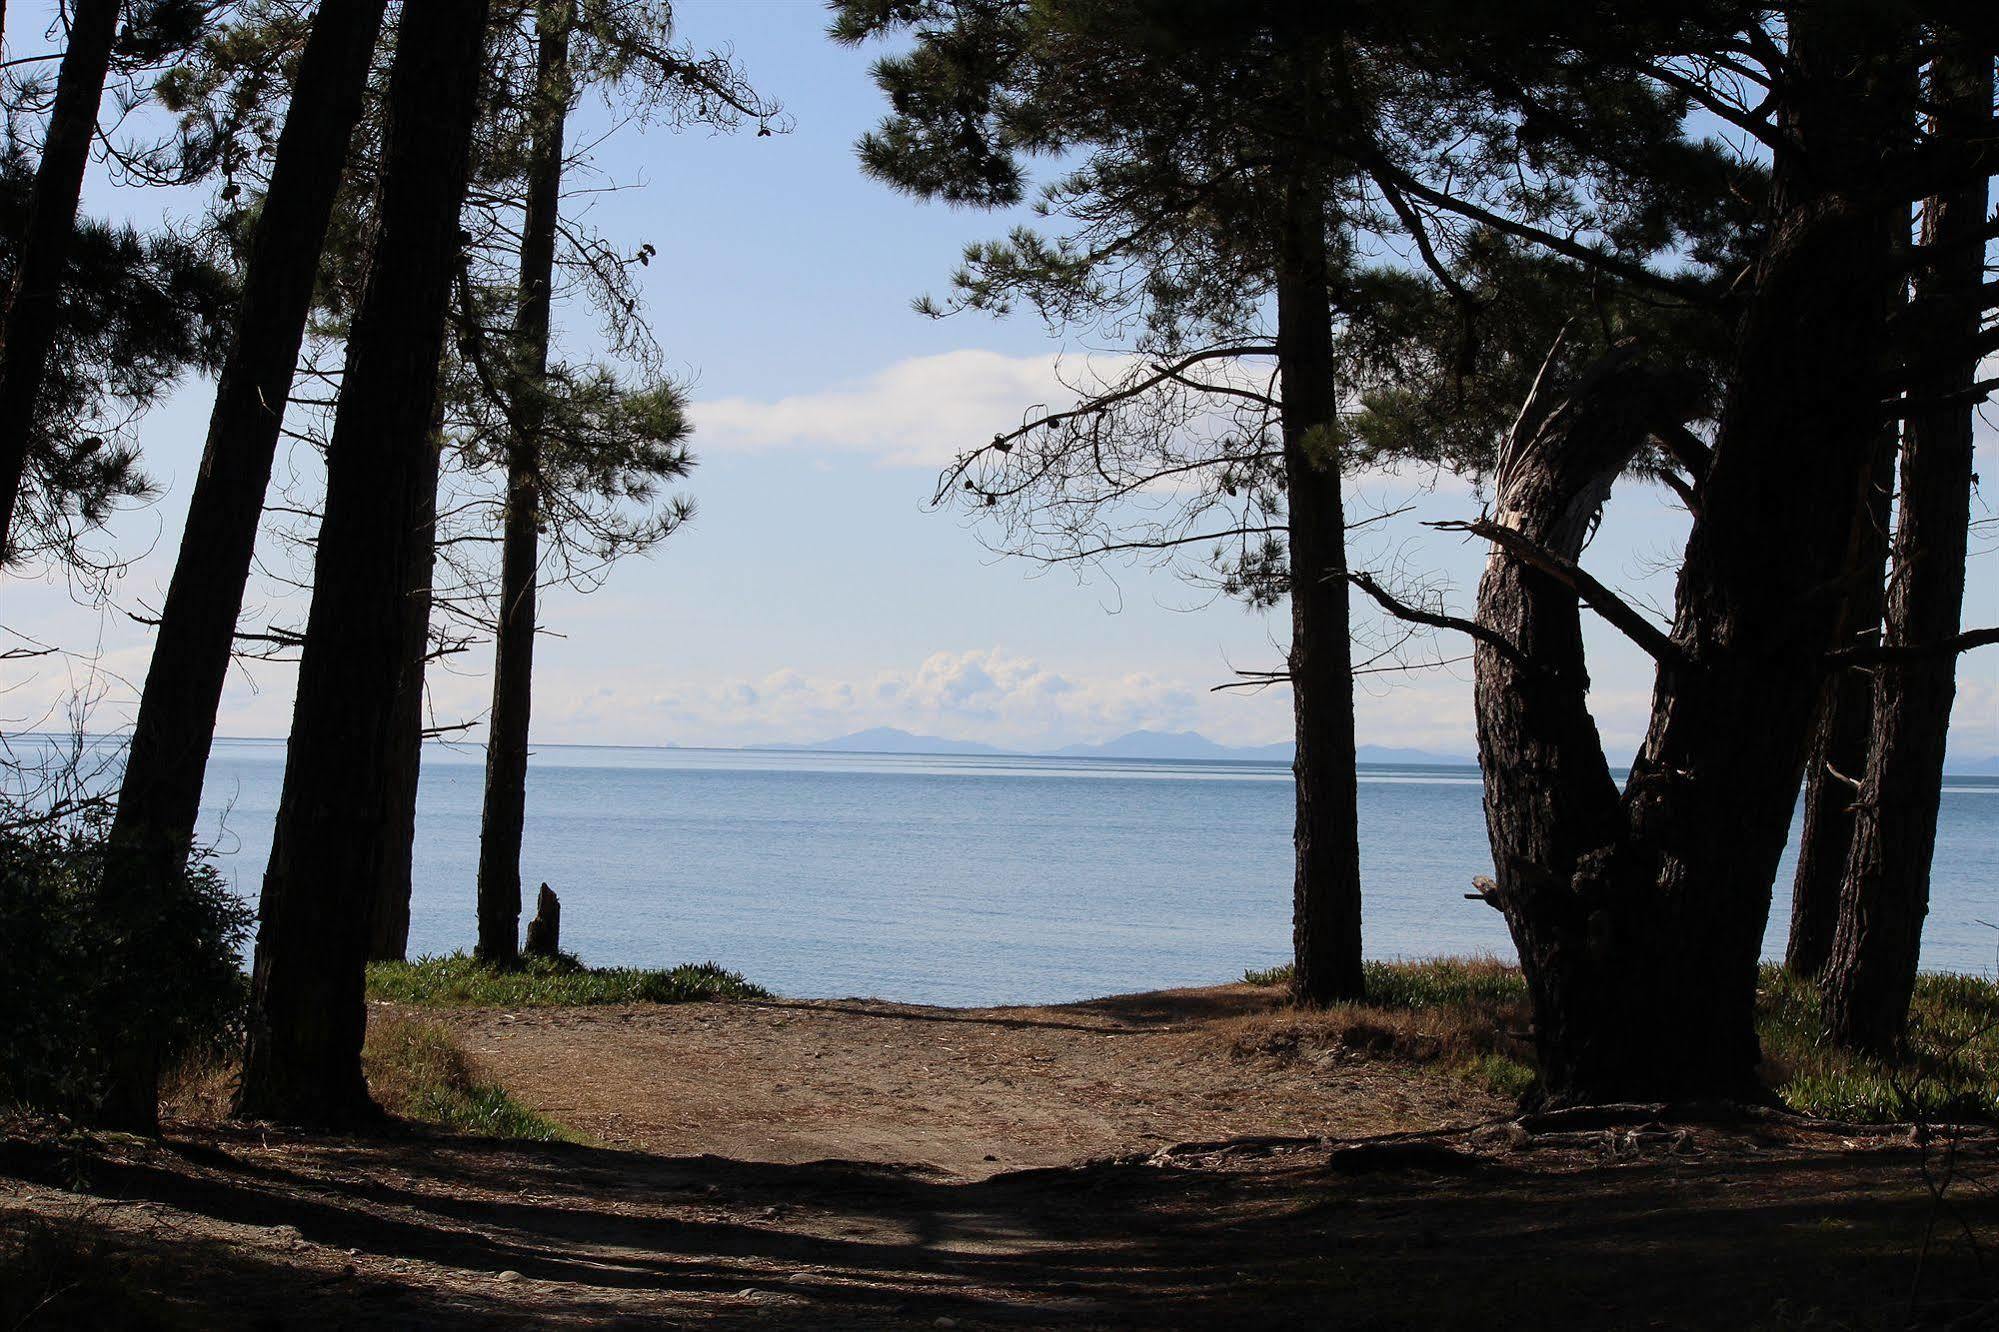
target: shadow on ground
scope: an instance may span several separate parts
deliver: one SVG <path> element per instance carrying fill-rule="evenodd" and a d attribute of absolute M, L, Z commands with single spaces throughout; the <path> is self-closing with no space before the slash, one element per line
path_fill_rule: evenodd
<path fill-rule="evenodd" d="M 1999 1255 L 1981 1255 L 1978 1239 L 1999 1229 L 1988 1143 L 1962 1149 L 1939 1203 L 1942 1153 L 1761 1130 L 1445 1135 L 1432 1145 L 1455 1156 L 1341 1154 L 1337 1146 L 1234 1149 L 1009 1173 L 970 1183 L 924 1169 L 829 1161 L 792 1165 L 452 1138 L 310 1139 L 251 1129 L 201 1127 L 166 1143 L 106 1142 L 88 1154 L 17 1139 L 0 1156 L 0 1220 L 17 1263 L 75 1240 L 70 1272 L 0 1271 L 17 1292 L 50 1290 L 20 1327 L 103 1325 L 106 1299 L 166 1326 L 640 1326 L 660 1320 L 797 1325 L 1203 1326 L 1220 1322 L 1388 1327 L 1992 1326 Z"/>

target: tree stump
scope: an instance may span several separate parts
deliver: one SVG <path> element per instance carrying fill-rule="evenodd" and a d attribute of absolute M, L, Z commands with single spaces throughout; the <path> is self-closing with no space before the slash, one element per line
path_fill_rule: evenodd
<path fill-rule="evenodd" d="M 559 898 L 544 881 L 540 886 L 537 898 L 536 913 L 527 928 L 524 953 L 553 958 L 559 954 L 560 908 Z"/>

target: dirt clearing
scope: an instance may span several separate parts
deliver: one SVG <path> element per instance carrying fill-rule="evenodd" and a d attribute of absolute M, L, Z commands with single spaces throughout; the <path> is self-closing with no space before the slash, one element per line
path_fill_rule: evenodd
<path fill-rule="evenodd" d="M 951 1011 L 857 1002 L 751 1002 L 673 1007 L 444 1014 L 466 1046 L 516 1097 L 593 1141 L 534 1145 L 423 1133 L 337 1139 L 191 1119 L 172 1124 L 165 1142 L 105 1138 L 88 1146 L 19 1132 L 0 1149 L 0 1314 L 9 1327 L 1213 1326 L 1854 1327 L 1999 1327 L 1999 1258 L 1982 1251 L 1999 1224 L 1993 1139 L 1981 1132 L 1947 1145 L 1765 1117 L 1669 1123 L 1646 1111 L 1509 1121 L 1496 1095 L 1445 1069 L 1349 1048 L 1335 1020 L 1284 1013 L 1270 992 L 1230 986 L 1045 1009 Z"/>

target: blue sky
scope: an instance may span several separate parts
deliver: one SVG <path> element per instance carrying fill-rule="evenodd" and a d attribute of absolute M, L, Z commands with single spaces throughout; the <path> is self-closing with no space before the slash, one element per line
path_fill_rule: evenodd
<path fill-rule="evenodd" d="M 545 598 L 534 733 L 541 742 L 728 744 L 823 737 L 878 724 L 1024 746 L 1103 739 L 1133 728 L 1196 729 L 1224 742 L 1259 743 L 1289 735 L 1284 691 L 1211 693 L 1237 667 L 1275 666 L 1287 627 L 1142 568 L 1043 573 L 991 555 L 957 515 L 925 511 L 939 462 L 1056 394 L 1052 363 L 1089 354 L 1026 318 L 929 320 L 909 310 L 911 297 L 941 289 L 963 243 L 998 232 L 1009 219 L 915 203 L 860 175 L 851 143 L 882 111 L 866 69 L 873 54 L 831 45 L 814 0 L 681 0 L 681 32 L 700 45 L 731 45 L 760 88 L 783 101 L 796 129 L 774 137 L 624 132 L 596 150 L 601 173 L 632 188 L 596 195 L 591 222 L 628 248 L 657 247 L 644 279 L 656 334 L 691 391 L 698 467 L 686 486 L 701 512 L 655 556 L 623 565 L 590 597 L 559 590 Z M 100 728 L 128 719 L 149 642 L 123 611 L 160 600 L 205 427 L 210 386 L 192 383 L 142 424 L 139 438 L 164 498 L 119 519 L 108 542 L 134 561 L 108 611 L 76 606 L 62 587 L 11 579 L 4 593 L 9 626 L 81 654 L 12 671 L 0 696 L 0 728 L 31 724 L 71 688 L 94 689 Z M 1405 475 L 1360 480 L 1366 502 L 1414 502 L 1416 510 L 1363 540 L 1358 562 L 1399 561 L 1435 574 L 1468 606 L 1483 552 L 1419 527 L 1421 519 L 1473 516 L 1479 499 L 1456 481 Z M 1469 683 L 1461 667 L 1367 680 L 1358 704 L 1362 741 L 1469 752 Z M 1662 491 L 1631 484 L 1620 493 L 1586 561 L 1601 578 L 1664 608 L 1685 520 Z M 1638 651 L 1599 627 L 1592 636 L 1596 704 L 1610 748 L 1627 753 L 1642 731 L 1651 673 Z M 289 722 L 290 671 L 264 663 L 233 676 L 220 719 L 223 734 L 282 735 Z M 1999 650 L 1965 659 L 1953 745 L 1964 757 L 1999 753 Z M 487 682 L 478 652 L 432 675 L 433 708 L 444 722 L 483 712 Z M 94 176 L 85 207 L 138 220 L 195 209 L 196 201 L 114 188 Z M 1999 563 L 1989 534 L 1977 546 L 1967 623 L 1999 623 Z M 10 55 L 36 50 L 33 18 L 16 13 L 8 25 Z M 266 590 L 270 618 L 303 621 L 300 609 Z M 1998 452 L 1988 427 L 1980 460 L 1989 474 Z"/>

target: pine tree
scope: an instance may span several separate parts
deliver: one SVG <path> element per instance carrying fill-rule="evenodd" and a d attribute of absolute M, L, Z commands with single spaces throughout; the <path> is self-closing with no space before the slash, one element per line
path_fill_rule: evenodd
<path fill-rule="evenodd" d="M 321 8 L 299 61 L 290 107 L 255 226 L 230 357 L 224 362 L 208 433 L 125 764 L 111 840 L 128 855 L 114 897 L 143 898 L 176 881 L 194 834 L 206 764 L 276 449 L 349 140 L 360 113 L 364 83 L 386 8 L 385 0 L 334 0 Z M 131 1125 L 148 1125 L 155 1114 L 157 1072 L 145 1051 L 132 1051 L 108 1112 Z"/>
<path fill-rule="evenodd" d="M 61 320 L 61 289 L 100 103 L 118 31 L 121 0 L 78 0 L 71 15 L 69 41 L 61 65 L 28 217 L 4 310 L 0 312 L 0 562 L 6 558 L 45 374 Z"/>
<path fill-rule="evenodd" d="M 365 287 L 348 336 L 348 357 L 328 453 L 327 486 L 283 792 L 263 896 L 253 981 L 253 1016 L 237 1110 L 248 1117 L 333 1123 L 373 1113 L 359 1058 L 364 1027 L 363 968 L 383 845 L 375 831 L 384 805 L 394 703 L 407 671 L 403 656 L 404 594 L 426 549 L 424 515 L 436 488 L 432 425 L 452 282 L 462 241 L 459 215 L 468 174 L 489 10 L 486 0 L 441 0 L 405 8 L 400 22 L 385 131 L 381 197 Z"/>
<path fill-rule="evenodd" d="M 1989 140 L 1993 119 L 1993 47 L 1948 32 L 1940 34 L 1930 72 L 1931 148 L 1958 182 L 1929 196 L 1923 206 L 1919 267 L 1908 322 L 1909 381 L 1898 505 L 1881 640 L 1884 656 L 1874 664 L 1870 738 L 1856 809 L 1838 923 L 1823 981 L 1829 1032 L 1840 1043 L 1876 1054 L 1892 1054 L 1902 1045 L 1917 971 L 1955 681 L 1974 470 L 1974 414 L 1979 400 L 1980 334 L 1990 294 L 1985 283 L 1991 167 L 1976 165 L 1977 144 Z"/>
<path fill-rule="evenodd" d="M 145 233 L 83 217 L 74 226 L 62 282 L 63 298 L 30 430 L 8 561 L 10 567 L 60 567 L 88 594 L 100 597 L 118 560 L 96 550 L 87 538 L 121 503 L 146 500 L 154 493 L 132 438 L 132 426 L 189 372 L 213 373 L 225 355 L 236 292 L 232 277 L 199 240 L 168 231 Z M 11 146 L 0 158 L 0 283 L 7 282 L 19 262 L 31 204 L 34 174 Z"/>
<path fill-rule="evenodd" d="M 1290 684 L 1299 743 L 1294 908 L 1296 994 L 1311 1003 L 1359 995 L 1362 976 L 1348 580 L 1340 473 L 1388 439 L 1358 440 L 1339 405 L 1377 342 L 1414 343 L 1394 326 L 1432 317 L 1438 290 L 1453 298 L 1463 361 L 1476 361 L 1477 306 L 1454 273 L 1474 239 L 1455 235 L 1456 253 L 1433 247 L 1421 174 L 1443 157 L 1474 191 L 1502 192 L 1530 176 L 1510 168 L 1522 121 L 1487 84 L 1456 84 L 1410 36 L 1414 20 L 1390 6 L 1334 16 L 1274 2 L 1213 11 L 1155 0 L 1106 0 L 1056 7 L 1010 4 L 875 5 L 844 4 L 834 33 L 845 41 L 908 28 L 917 44 L 875 67 L 893 113 L 860 147 L 865 168 L 901 189 L 954 202 L 1007 207 L 1027 197 L 1029 159 L 1067 156 L 1081 163 L 1045 187 L 1036 211 L 1070 226 L 1052 241 L 1032 228 L 968 250 L 956 304 L 1003 313 L 1022 300 L 1056 323 L 1137 330 L 1146 364 L 1081 401 L 970 451 L 945 477 L 973 507 L 998 512 L 1008 547 L 1061 560 L 1220 543 L 1221 586 L 1262 606 L 1289 595 L 1294 635 L 1286 668 L 1256 678 Z M 1571 242 L 1568 256 L 1651 277 L 1631 258 L 1660 247 L 1681 203 L 1635 175 L 1620 181 L 1631 202 L 1579 224 L 1569 146 L 1536 142 L 1536 172 L 1509 197 L 1522 227 L 1542 237 L 1595 229 L 1603 246 Z M 1669 101 L 1607 73 L 1604 120 L 1625 136 L 1672 122 Z M 1361 253 L 1377 239 L 1405 248 L 1436 289 L 1380 272 Z M 1199 497 L 1165 517 L 1126 500 L 1165 479 Z M 1534 88 L 1586 109 L 1575 87 Z M 1460 402 L 1458 440 L 1481 437 Z M 1442 458 L 1454 448 L 1431 437 L 1418 450 Z M 1240 368 L 1275 357 L 1275 377 Z M 1135 531 L 1117 525 L 1131 508 L 1141 510 Z"/>

